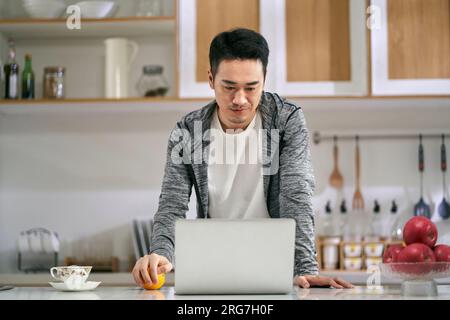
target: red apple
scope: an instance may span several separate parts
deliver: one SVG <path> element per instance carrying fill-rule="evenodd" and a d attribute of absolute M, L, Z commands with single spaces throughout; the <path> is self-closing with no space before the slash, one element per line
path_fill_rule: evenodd
<path fill-rule="evenodd" d="M 414 243 L 407 246 L 399 253 L 397 258 L 397 262 L 403 262 L 401 263 L 408 262 L 435 262 L 436 260 L 435 256 L 432 250 L 426 245 L 422 243 Z"/>
<path fill-rule="evenodd" d="M 450 246 L 443 244 L 439 244 L 434 247 L 434 252 L 436 259 L 436 261 L 441 262 L 450 262 Z"/>
<path fill-rule="evenodd" d="M 438 236 L 436 225 L 429 219 L 425 217 L 421 216 L 416 216 L 407 221 L 408 222 L 404 225 L 403 232 L 403 238 L 404 242 L 408 245 L 415 243 L 421 243 L 426 245 L 430 248 L 433 248 L 437 240 Z"/>
<path fill-rule="evenodd" d="M 433 264 L 436 260 L 433 250 L 425 244 L 421 243 L 414 243 L 407 246 L 399 253 L 397 258 L 397 262 L 402 264 L 396 266 L 396 270 L 400 272 L 409 274 L 418 275 L 425 274 L 431 272 L 433 268 Z"/>
<path fill-rule="evenodd" d="M 383 254 L 383 263 L 393 263 L 397 262 L 398 255 L 403 248 L 404 248 L 403 245 L 399 244 L 394 244 L 396 245 L 389 245 Z"/>

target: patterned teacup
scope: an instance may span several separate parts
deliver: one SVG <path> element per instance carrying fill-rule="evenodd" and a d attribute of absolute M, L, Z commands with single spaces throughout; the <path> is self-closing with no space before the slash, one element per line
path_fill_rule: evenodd
<path fill-rule="evenodd" d="M 93 266 L 80 266 L 72 265 L 70 266 L 65 266 L 53 267 L 50 269 L 50 273 L 53 278 L 57 280 L 63 281 L 69 289 L 79 289 L 86 281 Z"/>

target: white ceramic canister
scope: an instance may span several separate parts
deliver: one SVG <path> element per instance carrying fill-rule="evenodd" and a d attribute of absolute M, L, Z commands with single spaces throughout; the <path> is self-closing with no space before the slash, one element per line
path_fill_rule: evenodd
<path fill-rule="evenodd" d="M 125 98 L 129 96 L 130 78 L 129 76 L 131 64 L 135 59 L 140 48 L 136 42 L 123 38 L 109 38 L 104 41 L 105 45 L 105 94 L 106 98 Z"/>

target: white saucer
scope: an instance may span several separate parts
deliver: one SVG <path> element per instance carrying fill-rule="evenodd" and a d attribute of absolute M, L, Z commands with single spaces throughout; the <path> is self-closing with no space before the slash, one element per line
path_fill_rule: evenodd
<path fill-rule="evenodd" d="M 64 282 L 49 282 L 50 285 L 54 288 L 61 291 L 87 291 L 94 290 L 101 282 L 90 281 L 86 281 L 79 289 L 72 289 L 68 288 Z"/>

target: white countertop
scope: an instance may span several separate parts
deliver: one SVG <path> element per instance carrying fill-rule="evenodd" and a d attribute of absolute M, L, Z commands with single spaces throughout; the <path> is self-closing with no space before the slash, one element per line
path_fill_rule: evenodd
<path fill-rule="evenodd" d="M 365 286 L 357 286 L 352 289 L 337 289 L 321 288 L 301 289 L 295 286 L 290 294 L 282 295 L 176 295 L 173 285 L 164 287 L 159 290 L 145 290 L 135 286 L 125 287 L 115 287 L 103 286 L 101 285 L 92 291 L 74 292 L 64 292 L 55 290 L 49 285 L 45 287 L 15 287 L 9 290 L 0 291 L 0 300 L 350 300 L 402 300 L 406 299 L 435 300 L 450 300 L 450 285 L 438 285 L 438 297 L 405 297 L 401 295 L 400 285 L 385 286 L 375 289 L 370 289 Z"/>
<path fill-rule="evenodd" d="M 0 274 L 0 285 L 31 286 L 47 286 L 49 281 L 53 281 L 49 273 L 31 273 L 27 274 L 21 273 L 11 273 L 9 274 Z M 131 273 L 127 272 L 113 273 L 100 272 L 90 273 L 89 280 L 94 281 L 101 281 L 103 286 L 134 286 L 135 283 Z M 356 285 L 364 285 L 371 274 L 363 271 L 356 272 L 354 271 L 323 271 L 319 274 L 334 277 L 339 277 Z M 397 279 L 392 279 L 382 276 L 380 277 L 381 285 L 392 285 L 399 284 L 402 282 Z M 166 275 L 166 285 L 174 285 L 174 273 L 172 272 Z M 436 283 L 450 285 L 450 278 L 446 278 L 442 279 L 436 279 Z"/>
<path fill-rule="evenodd" d="M 0 274 L 0 285 L 32 286 L 47 286 L 49 281 L 54 281 L 50 275 L 50 273 L 18 273 Z M 89 276 L 89 281 L 101 281 L 103 285 L 116 286 L 133 286 L 135 282 L 134 281 L 131 272 L 122 272 L 118 273 L 104 272 L 92 272 Z M 166 278 L 169 284 L 173 283 L 174 275 L 173 273 L 169 273 Z"/>

